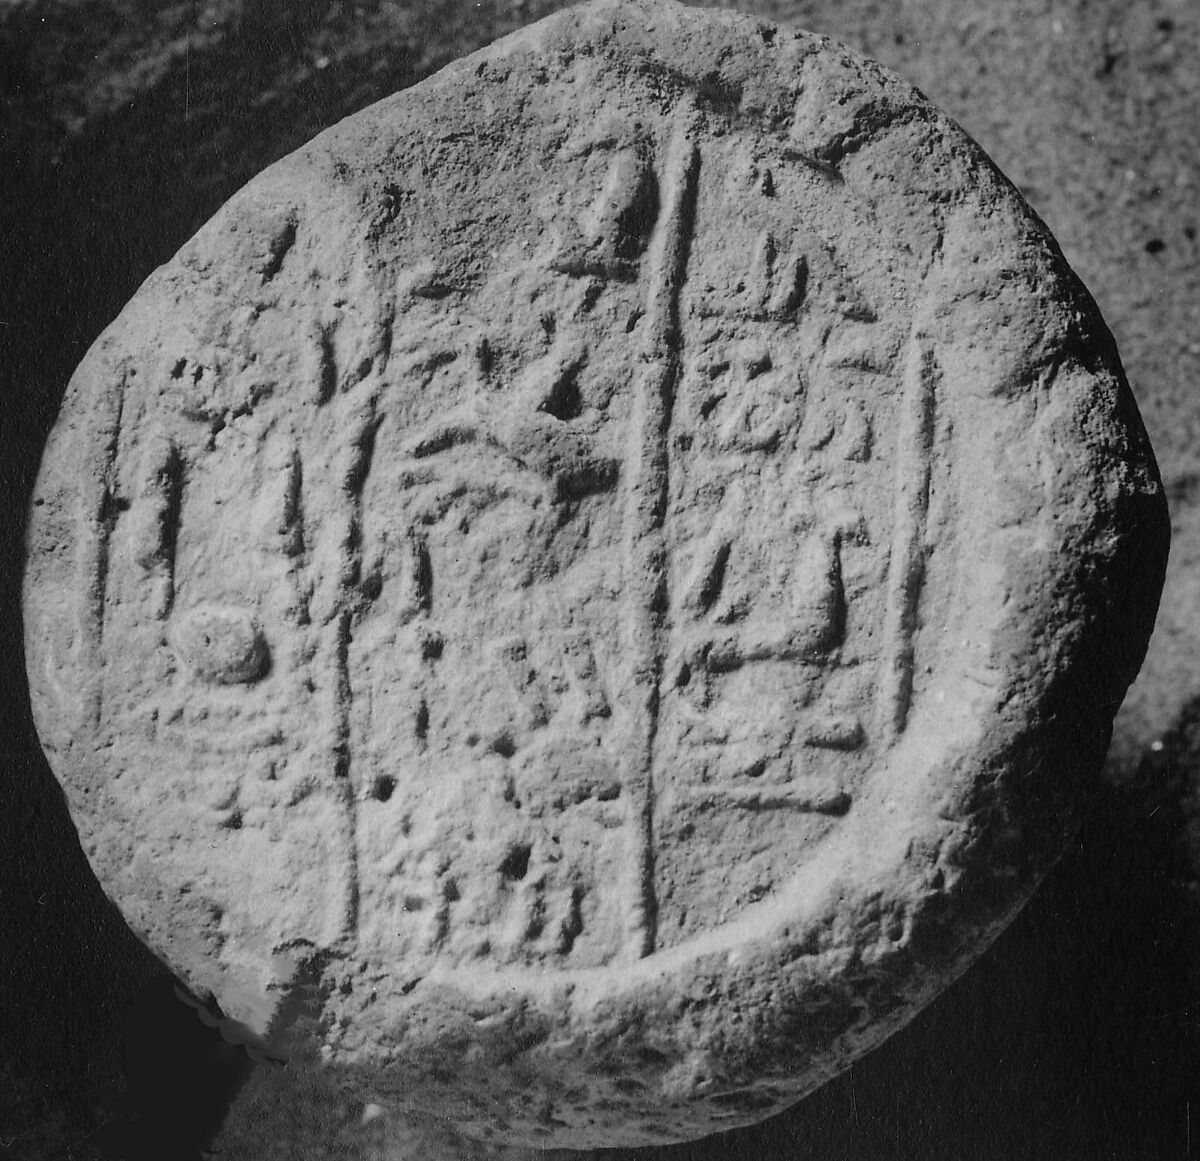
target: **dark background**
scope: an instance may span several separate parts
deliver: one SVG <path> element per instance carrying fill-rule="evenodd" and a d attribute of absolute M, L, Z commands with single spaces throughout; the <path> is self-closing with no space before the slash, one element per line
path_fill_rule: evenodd
<path fill-rule="evenodd" d="M 1200 7 L 1192 0 L 747 0 L 738 7 L 832 35 L 892 66 L 960 121 L 1015 181 L 1055 233 L 1112 326 L 1157 452 L 1172 505 L 1174 545 L 1163 607 L 1147 664 L 1119 719 L 1112 753 L 1080 838 L 1019 919 L 977 966 L 909 1027 L 811 1099 L 761 1127 L 655 1153 L 672 1161 L 726 1158 L 1182 1158 L 1200 1154 L 1200 358 Z M 0 0 L 0 682 L 4 721 L 0 800 L 0 1159 L 197 1158 L 202 1145 L 235 1159 L 459 1157 L 468 1145 L 364 1116 L 301 1076 L 255 1066 L 176 997 L 165 970 L 135 940 L 92 878 L 30 722 L 18 603 L 25 509 L 43 443 L 72 369 L 149 272 L 175 251 L 247 178 L 336 120 L 560 5 L 549 0 L 297 1 Z"/>

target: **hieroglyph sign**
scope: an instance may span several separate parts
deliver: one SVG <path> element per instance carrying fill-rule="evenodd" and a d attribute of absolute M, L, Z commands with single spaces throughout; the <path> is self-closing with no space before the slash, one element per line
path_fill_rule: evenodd
<path fill-rule="evenodd" d="M 99 680 L 91 710 L 114 728 L 184 755 L 197 785 L 213 786 L 224 841 L 265 862 L 279 811 L 302 817 L 306 798 L 331 803 L 308 867 L 284 866 L 323 900 L 315 942 L 359 941 L 387 959 L 598 964 L 671 946 L 768 894 L 849 811 L 868 766 L 904 726 L 913 668 L 910 628 L 920 593 L 936 372 L 917 332 L 882 323 L 827 241 L 805 228 L 804 193 L 831 180 L 805 155 L 701 136 L 686 108 L 662 139 L 638 127 L 611 123 L 562 147 L 587 180 L 547 197 L 541 250 L 496 255 L 490 278 L 469 294 L 441 282 L 435 267 L 408 273 L 407 293 L 378 326 L 388 342 L 349 370 L 338 364 L 338 317 L 312 324 L 306 381 L 231 410 L 199 407 L 145 425 L 130 455 L 115 394 L 109 460 L 100 467 L 103 513 L 83 563 L 90 592 L 80 646 L 105 651 L 144 641 L 150 660 L 135 688 L 110 698 Z M 277 233 L 263 265 L 273 278 L 296 240 L 294 221 Z M 180 356 L 169 373 L 198 387 L 220 371 Z M 523 325 L 488 325 L 500 302 L 525 307 Z"/>

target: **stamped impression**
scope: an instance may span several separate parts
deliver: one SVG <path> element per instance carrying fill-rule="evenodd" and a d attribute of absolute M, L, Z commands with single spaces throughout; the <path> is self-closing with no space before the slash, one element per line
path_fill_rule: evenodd
<path fill-rule="evenodd" d="M 193 989 L 270 1046 L 305 1028 L 333 1074 L 374 1101 L 446 1116 L 479 1138 L 578 1148 L 678 1140 L 757 1119 L 807 1093 L 909 1018 L 988 944 L 1063 848 L 1152 625 L 1168 537 L 1159 477 L 1109 335 L 1045 228 L 972 142 L 909 86 L 829 41 L 735 15 L 642 0 L 602 0 L 540 23 L 345 121 L 255 179 L 142 288 L 75 373 L 42 466 L 31 524 L 25 598 L 29 673 L 39 730 L 97 876 L 138 932 Z"/>

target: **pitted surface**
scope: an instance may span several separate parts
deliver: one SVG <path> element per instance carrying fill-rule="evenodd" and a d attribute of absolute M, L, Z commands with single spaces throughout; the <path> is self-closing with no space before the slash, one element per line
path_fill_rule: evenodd
<path fill-rule="evenodd" d="M 173 968 L 268 1042 L 311 1031 L 349 1082 L 496 1136 L 577 1146 L 684 1137 L 760 1116 L 821 1083 L 950 980 L 1023 899 L 1070 832 L 1073 806 L 1149 633 L 1165 541 L 1161 488 L 1108 335 L 1041 225 L 971 143 L 910 88 L 827 41 L 730 15 L 636 2 L 600 3 L 544 22 L 341 124 L 252 183 L 144 287 L 79 368 L 44 463 L 32 526 L 26 604 L 31 680 L 42 736 L 102 883 Z"/>

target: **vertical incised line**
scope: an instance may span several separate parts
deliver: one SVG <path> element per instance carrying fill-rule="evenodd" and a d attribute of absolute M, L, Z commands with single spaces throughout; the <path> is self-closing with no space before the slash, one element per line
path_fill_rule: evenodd
<path fill-rule="evenodd" d="M 116 465 L 122 428 L 126 376 L 124 371 L 103 390 L 93 415 L 94 427 L 83 426 L 81 438 L 86 440 L 84 479 L 80 496 L 80 546 L 77 560 L 80 587 L 79 626 L 81 672 L 84 676 L 84 687 L 81 692 L 82 717 L 90 728 L 98 728 L 102 712 L 103 671 L 104 667 L 103 644 L 111 533 L 121 506 L 117 492 Z"/>
<path fill-rule="evenodd" d="M 669 495 L 669 430 L 680 357 L 680 296 L 694 224 L 699 152 L 687 127 L 677 130 L 669 146 L 664 183 L 664 212 L 651 243 L 648 299 L 630 437 L 625 519 L 625 652 L 632 707 L 623 765 L 628 828 L 633 848 L 626 953 L 634 957 L 648 956 L 655 947 L 657 907 L 654 880 L 654 801 L 653 768 L 663 650 L 664 623 L 667 610 L 667 550 L 664 527 Z"/>
<path fill-rule="evenodd" d="M 162 621 L 168 616 L 174 604 L 176 587 L 177 560 L 181 527 L 185 467 L 183 457 L 177 445 L 171 440 L 167 445 L 165 459 L 157 474 L 156 482 L 161 573 L 159 583 L 161 587 L 155 609 L 155 616 Z"/>
<path fill-rule="evenodd" d="M 124 404 L 124 380 L 117 391 L 108 436 L 105 442 L 103 466 L 98 474 L 100 487 L 95 510 L 95 548 L 93 598 L 93 610 L 95 639 L 98 646 L 103 642 L 111 537 L 122 503 L 118 491 L 116 462 L 119 450 Z"/>
<path fill-rule="evenodd" d="M 349 653 L 352 635 L 351 610 L 344 606 L 337 612 L 334 624 L 335 700 L 336 712 L 333 766 L 335 789 L 343 807 L 340 839 L 343 860 L 342 905 L 339 910 L 337 937 L 352 939 L 358 929 L 359 881 L 357 850 L 356 795 L 351 772 L 352 753 L 350 732 L 352 692 L 349 669 Z"/>
<path fill-rule="evenodd" d="M 377 397 L 373 395 L 367 398 L 359 415 L 353 438 L 351 463 L 344 486 L 350 503 L 348 554 L 340 585 L 342 592 L 340 619 L 338 665 L 340 720 L 339 727 L 344 765 L 337 773 L 345 779 L 349 826 L 349 877 L 347 908 L 347 935 L 357 933 L 360 884 L 357 853 L 356 790 L 353 779 L 351 730 L 353 689 L 349 661 L 355 611 L 359 603 L 358 585 L 361 578 L 362 550 L 363 492 L 372 466 L 376 432 L 378 427 Z"/>
<path fill-rule="evenodd" d="M 351 732 L 353 689 L 350 658 L 355 613 L 358 605 L 357 590 L 361 569 L 362 494 L 371 466 L 376 426 L 376 399 L 372 397 L 358 404 L 352 423 L 347 459 L 339 483 L 343 506 L 340 553 L 337 562 L 336 602 L 330 622 L 334 675 L 334 711 L 332 763 L 335 789 L 344 808 L 340 840 L 344 861 L 339 938 L 353 941 L 358 930 L 359 882 L 356 817 L 357 795 L 353 777 L 353 752 Z"/>
<path fill-rule="evenodd" d="M 895 465 L 893 534 L 888 572 L 884 627 L 884 649 L 879 696 L 879 717 L 883 740 L 895 740 L 905 729 L 912 695 L 914 659 L 913 652 L 919 596 L 924 579 L 925 529 L 929 496 L 935 411 L 936 365 L 923 337 L 914 326 L 907 353 L 901 399 Z"/>

